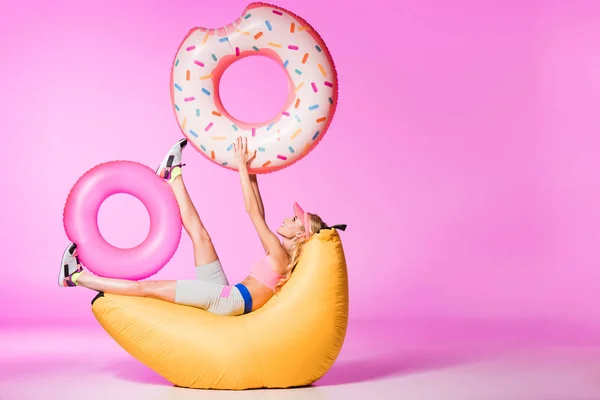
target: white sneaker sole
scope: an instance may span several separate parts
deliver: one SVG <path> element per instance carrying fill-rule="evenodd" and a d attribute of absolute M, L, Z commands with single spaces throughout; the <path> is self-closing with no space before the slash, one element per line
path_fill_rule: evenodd
<path fill-rule="evenodd" d="M 62 257 L 60 269 L 59 273 L 58 282 L 59 286 L 64 287 L 63 282 L 68 273 L 69 266 L 65 267 L 65 262 L 66 258 L 72 256 L 72 255 L 76 248 L 75 244 L 71 243 L 65 250 Z"/>

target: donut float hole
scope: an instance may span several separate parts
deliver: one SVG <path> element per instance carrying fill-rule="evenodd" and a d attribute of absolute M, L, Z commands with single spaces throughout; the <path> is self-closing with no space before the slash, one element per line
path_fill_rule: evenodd
<path fill-rule="evenodd" d="M 290 91 L 288 76 L 283 67 L 270 58 L 258 55 L 241 58 L 225 69 L 219 83 L 219 95 L 224 109 L 234 118 L 249 124 L 261 124 L 273 119 L 281 113 L 286 104 Z"/>

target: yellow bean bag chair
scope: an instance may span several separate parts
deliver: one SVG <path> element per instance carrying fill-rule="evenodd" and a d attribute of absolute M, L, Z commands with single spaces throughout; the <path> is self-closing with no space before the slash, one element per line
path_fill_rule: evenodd
<path fill-rule="evenodd" d="M 347 273 L 344 252 L 338 232 L 332 229 L 321 231 L 307 243 L 294 273 L 282 290 L 260 309 L 242 316 L 219 316 L 197 308 L 174 304 L 154 299 L 100 294 L 92 303 L 93 313 L 102 326 L 115 341 L 134 357 L 177 386 L 191 388 L 218 389 L 281 388 L 309 385 L 321 378 L 334 363 L 342 347 L 347 329 L 349 301 Z"/>

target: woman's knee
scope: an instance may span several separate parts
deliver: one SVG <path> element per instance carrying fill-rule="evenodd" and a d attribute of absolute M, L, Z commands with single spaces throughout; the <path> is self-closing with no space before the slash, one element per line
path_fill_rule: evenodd
<path fill-rule="evenodd" d="M 143 297 L 147 297 L 156 298 L 169 301 L 174 301 L 175 293 L 175 283 L 170 281 L 143 281 L 139 282 L 140 286 L 140 295 Z"/>
<path fill-rule="evenodd" d="M 156 297 L 156 296 L 159 292 L 159 282 L 155 281 L 140 281 L 142 282 L 138 282 L 140 295 L 144 297 Z"/>
<path fill-rule="evenodd" d="M 210 236 L 207 230 L 203 228 L 202 228 L 195 230 L 193 234 L 192 233 L 191 238 L 194 244 L 201 245 L 205 246 L 212 245 L 212 241 Z"/>

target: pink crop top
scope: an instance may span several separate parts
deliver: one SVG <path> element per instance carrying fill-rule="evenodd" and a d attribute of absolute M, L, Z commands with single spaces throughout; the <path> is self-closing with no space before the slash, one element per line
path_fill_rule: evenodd
<path fill-rule="evenodd" d="M 257 279 L 266 286 L 273 290 L 275 286 L 280 279 L 284 277 L 284 275 L 279 274 L 272 269 L 270 259 L 268 255 L 258 261 L 253 265 L 250 275 Z"/>

